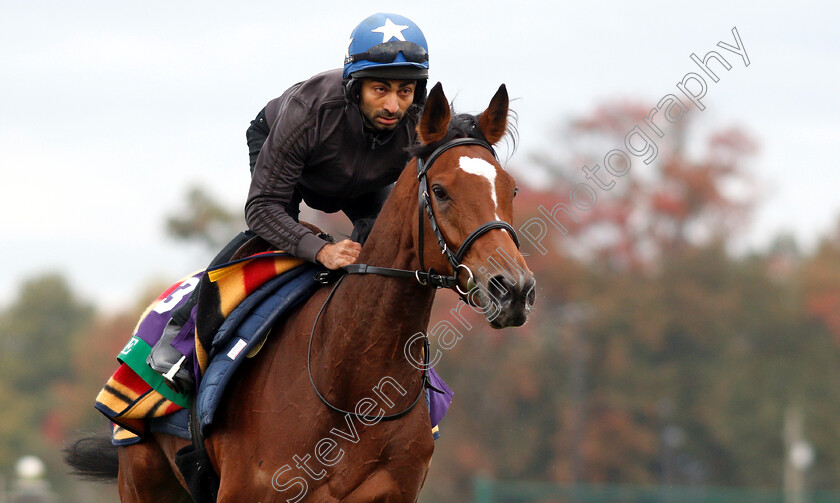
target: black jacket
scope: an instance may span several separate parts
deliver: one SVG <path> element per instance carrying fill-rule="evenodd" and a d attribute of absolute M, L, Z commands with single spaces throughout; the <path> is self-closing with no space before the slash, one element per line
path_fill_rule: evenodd
<path fill-rule="evenodd" d="M 409 159 L 406 148 L 415 142 L 420 109 L 412 105 L 394 131 L 376 134 L 367 129 L 358 105 L 346 100 L 340 70 L 330 70 L 295 85 L 278 98 L 268 103 L 264 111 L 266 123 L 270 125 L 270 133 L 257 157 L 245 211 L 247 224 L 251 229 L 276 247 L 312 262 L 325 242 L 297 222 L 297 206 L 301 199 L 310 207 L 327 212 L 344 211 L 352 221 L 378 214 L 387 191 L 399 176 Z M 253 155 L 253 140 L 259 135 L 253 122 L 248 134 Z"/>

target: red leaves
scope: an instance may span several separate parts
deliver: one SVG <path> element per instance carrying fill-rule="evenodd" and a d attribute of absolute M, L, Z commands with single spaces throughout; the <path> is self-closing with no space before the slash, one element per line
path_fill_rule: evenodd
<path fill-rule="evenodd" d="M 610 267 L 631 267 L 652 268 L 661 258 L 692 246 L 703 246 L 714 242 L 725 243 L 736 235 L 754 203 L 754 188 L 745 166 L 746 159 L 757 151 L 756 142 L 742 130 L 732 127 L 715 131 L 709 135 L 705 150 L 698 155 L 689 155 L 691 123 L 688 115 L 675 124 L 656 124 L 662 136 L 647 123 L 647 110 L 638 104 L 625 102 L 601 105 L 590 114 L 570 121 L 559 145 L 569 145 L 557 155 L 542 154 L 534 158 L 554 181 L 551 185 L 532 192 L 522 191 L 517 201 L 517 212 L 531 213 L 528 208 L 542 206 L 549 209 L 558 203 L 574 202 L 570 194 L 576 185 L 586 183 L 598 197 L 594 208 L 578 208 L 581 220 L 567 227 L 569 233 L 564 236 L 553 235 L 551 242 L 560 248 L 554 254 L 571 254 L 580 259 L 602 261 Z M 631 167 L 623 174 L 599 160 L 627 141 L 627 133 L 637 129 L 643 130 L 656 145 L 656 156 L 631 157 Z"/>

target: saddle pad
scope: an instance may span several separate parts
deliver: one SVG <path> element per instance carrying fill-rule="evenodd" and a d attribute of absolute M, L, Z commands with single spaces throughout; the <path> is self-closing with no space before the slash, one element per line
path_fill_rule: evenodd
<path fill-rule="evenodd" d="M 159 296 L 143 313 L 128 343 L 118 355 L 119 367 L 102 389 L 96 399 L 95 407 L 113 422 L 112 440 L 117 445 L 129 445 L 137 442 L 146 429 L 146 421 L 168 415 L 189 406 L 189 395 L 176 393 L 167 386 L 160 375 L 152 370 L 145 361 L 151 349 L 160 338 L 173 310 L 186 302 L 199 281 L 209 275 L 213 276 L 213 287 L 207 290 L 223 293 L 224 309 L 222 314 L 231 318 L 231 326 L 242 322 L 259 301 L 265 298 L 265 292 L 251 299 L 247 296 L 268 281 L 272 281 L 273 288 L 315 266 L 297 268 L 303 262 L 282 252 L 262 253 L 223 265 L 203 275 L 203 271 L 193 274 L 174 284 Z M 190 358 L 197 382 L 201 379 L 200 365 L 195 360 L 195 351 L 191 341 L 195 341 L 196 309 L 175 340 L 182 342 L 176 348 Z"/>
<path fill-rule="evenodd" d="M 184 408 L 174 403 L 156 391 L 126 364 L 121 365 L 96 397 L 95 408 L 105 415 L 113 423 L 112 434 L 112 441 L 114 445 L 129 445 L 140 441 L 140 436 L 146 432 L 146 420 L 151 418 L 165 416 Z"/>
<path fill-rule="evenodd" d="M 202 434 L 206 434 L 207 428 L 212 422 L 217 408 L 221 400 L 226 386 L 237 369 L 252 350 L 260 345 L 272 327 L 288 310 L 307 298 L 321 285 L 314 279 L 314 272 L 321 269 L 314 266 L 301 266 L 265 283 L 242 304 L 256 304 L 246 317 L 238 316 L 236 312 L 227 317 L 213 341 L 211 355 L 214 355 L 204 374 L 199 388 L 197 404 Z M 277 283 L 285 283 L 278 290 Z M 285 276 L 295 275 L 290 279 Z"/>
<path fill-rule="evenodd" d="M 140 318 L 129 341 L 117 356 L 120 365 L 96 397 L 95 407 L 113 422 L 112 440 L 115 445 L 129 445 L 137 442 L 146 429 L 145 420 L 170 414 L 188 406 L 190 401 L 187 395 L 175 393 L 164 383 L 163 378 L 146 364 L 146 359 L 154 344 L 159 340 L 170 317 L 171 311 L 185 302 L 197 284 L 202 272 L 197 272 L 174 284 L 151 303 Z M 193 330 L 194 322 L 190 321 L 184 329 Z"/>
<path fill-rule="evenodd" d="M 189 409 L 181 409 L 167 416 L 154 418 L 148 421 L 148 431 L 162 433 L 178 437 L 187 440 L 191 440 L 191 436 L 189 428 Z"/>
<path fill-rule="evenodd" d="M 172 311 L 186 302 L 195 288 L 198 284 L 203 271 L 199 271 L 174 284 L 153 301 L 142 315 L 129 341 L 116 358 L 119 362 L 128 366 L 157 392 L 181 407 L 188 407 L 190 396 L 172 391 L 165 383 L 163 377 L 148 366 L 146 360 L 152 348 L 161 337 L 165 328 L 171 317 Z M 190 318 L 181 331 L 194 331 L 194 319 Z"/>
<path fill-rule="evenodd" d="M 195 344 L 195 353 L 198 366 L 197 373 L 204 374 L 212 356 L 212 344 L 219 330 L 229 316 L 237 311 L 241 312 L 240 305 L 247 303 L 252 307 L 258 302 L 249 299 L 267 282 L 279 277 L 292 278 L 286 274 L 303 265 L 308 270 L 317 267 L 281 251 L 269 251 L 256 254 L 208 269 L 206 274 L 201 279 L 196 317 Z"/>

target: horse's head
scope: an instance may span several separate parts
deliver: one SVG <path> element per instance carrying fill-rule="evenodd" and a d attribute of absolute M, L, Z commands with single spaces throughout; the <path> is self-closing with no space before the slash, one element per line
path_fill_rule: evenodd
<path fill-rule="evenodd" d="M 457 290 L 473 305 L 481 309 L 491 326 L 498 328 L 523 325 L 526 321 L 535 299 L 535 280 L 518 248 L 518 241 L 513 226 L 513 199 L 517 191 L 514 178 L 502 169 L 492 148 L 507 132 L 508 97 L 505 85 L 501 86 L 484 112 L 477 116 L 463 114 L 453 117 L 441 85 L 437 84 L 430 93 L 417 130 L 421 145 L 414 150 L 417 159 L 422 221 L 415 236 L 415 242 L 419 244 L 421 268 L 443 271 L 451 270 L 458 280 Z"/>

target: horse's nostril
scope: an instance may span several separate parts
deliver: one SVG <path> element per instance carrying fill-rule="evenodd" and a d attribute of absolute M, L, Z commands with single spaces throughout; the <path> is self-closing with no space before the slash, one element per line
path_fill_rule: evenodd
<path fill-rule="evenodd" d="M 536 290 L 532 289 L 527 292 L 526 298 L 526 302 L 529 306 L 534 304 L 535 300 L 535 291 Z"/>
<path fill-rule="evenodd" d="M 535 285 L 535 280 L 532 275 L 525 283 L 523 291 L 525 300 L 528 305 L 533 305 L 535 301 L 536 290 Z"/>
<path fill-rule="evenodd" d="M 504 275 L 497 275 L 488 280 L 488 287 L 493 295 L 500 301 L 508 301 L 512 298 L 514 294 L 513 290 L 514 286 Z"/>
<path fill-rule="evenodd" d="M 535 297 L 535 280 L 532 274 L 530 274 L 524 278 L 521 278 L 517 281 L 510 280 L 507 276 L 501 275 L 494 276 L 487 281 L 487 293 L 497 302 L 505 306 L 509 306 L 522 304 L 528 306 L 534 305 Z"/>

